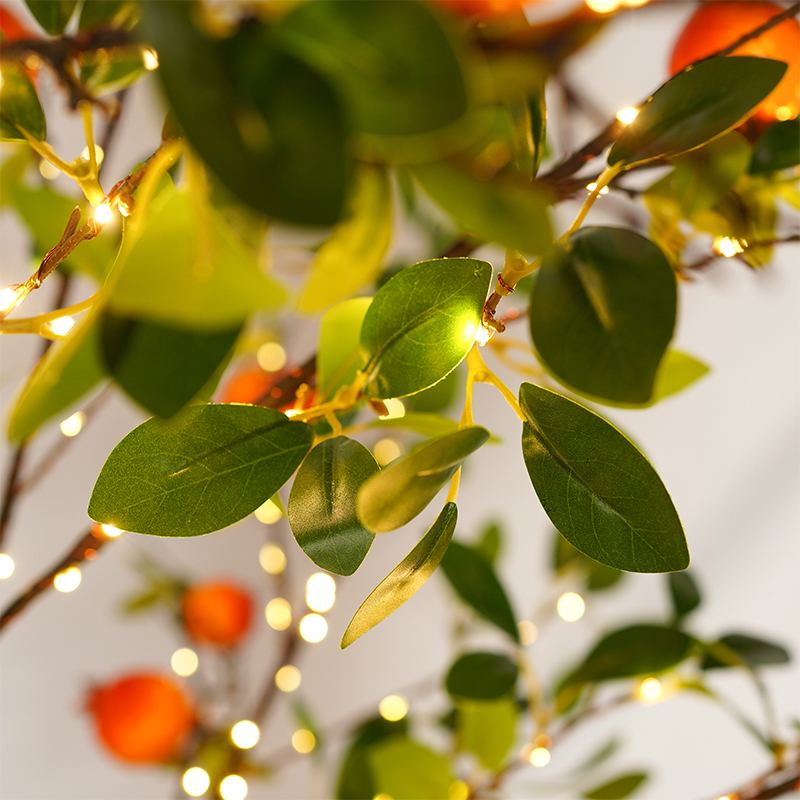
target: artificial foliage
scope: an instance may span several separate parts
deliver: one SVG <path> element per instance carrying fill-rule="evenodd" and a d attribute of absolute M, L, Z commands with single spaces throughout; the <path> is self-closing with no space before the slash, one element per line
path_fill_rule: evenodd
<path fill-rule="evenodd" d="M 796 239 L 800 132 L 797 104 L 767 104 L 777 86 L 797 73 L 798 52 L 737 50 L 759 37 L 759 24 L 800 45 L 795 7 L 743 2 L 759 21 L 694 59 L 563 160 L 549 127 L 545 88 L 557 85 L 570 58 L 637 2 L 579 3 L 541 23 L 514 0 L 315 0 L 211 3 L 200 0 L 31 0 L 2 10 L 1 207 L 26 226 L 37 265 L 29 280 L 0 293 L 0 332 L 39 336 L 48 344 L 7 408 L 6 434 L 14 453 L 2 518 L 3 535 L 10 523 L 20 458 L 35 437 L 104 390 L 123 393 L 141 411 L 142 421 L 109 452 L 86 504 L 90 528 L 64 560 L 7 608 L 1 624 L 16 623 L 28 604 L 122 532 L 152 537 L 217 535 L 254 513 L 283 519 L 293 535 L 292 549 L 267 544 L 261 562 L 280 588 L 286 559 L 305 559 L 339 579 L 371 569 L 370 555 L 395 529 L 417 525 L 419 541 L 388 575 L 373 574 L 375 587 L 337 636 L 353 650 L 437 574 L 445 578 L 471 624 L 492 631 L 497 647 L 467 646 L 440 677 L 448 709 L 438 721 L 440 747 L 418 740 L 402 711 L 353 724 L 329 796 L 410 800 L 500 797 L 516 771 L 545 765 L 567 731 L 595 713 L 597 697 L 616 686 L 620 705 L 672 680 L 673 689 L 718 699 L 706 676 L 716 670 L 743 669 L 763 692 L 759 669 L 790 660 L 782 645 L 734 631 L 709 640 L 692 631 L 691 616 L 703 597 L 688 568 L 693 541 L 646 450 L 603 416 L 603 408 L 645 409 L 692 387 L 710 368 L 674 346 L 680 284 L 720 255 L 735 256 L 737 269 L 768 269 L 774 247 Z M 647 573 L 672 598 L 672 616 L 606 630 L 554 686 L 539 687 L 525 649 L 526 627 L 509 599 L 496 558 L 505 533 L 492 525 L 477 539 L 460 486 L 461 471 L 491 461 L 492 421 L 473 412 L 473 389 L 487 383 L 519 419 L 520 459 L 505 469 L 523 470 L 554 528 L 552 574 L 577 574 L 587 598 L 616 584 L 626 572 Z M 158 708 L 137 731 L 98 700 L 128 683 L 94 691 L 91 707 L 107 748 L 126 760 L 170 764 L 188 794 L 236 799 L 282 765 L 240 743 L 229 722 L 207 714 L 201 697 L 182 698 L 178 734 L 148 745 Z M 142 592 L 124 602 L 128 613 L 163 613 L 189 635 L 234 655 L 251 626 L 247 589 L 195 582 L 151 562 L 141 563 Z M 100 128 L 109 147 L 130 86 L 145 79 L 156 85 L 167 110 L 161 140 L 124 175 L 103 174 L 95 146 Z M 769 774 L 728 796 L 748 800 L 777 796 L 798 784 L 798 742 L 744 723 L 772 758 Z M 622 798 L 646 791 L 646 772 L 605 769 L 615 748 L 604 748 L 564 785 L 575 797 Z M 325 635 L 324 602 L 297 627 L 287 600 L 267 606 L 267 621 L 283 638 L 281 661 L 267 685 L 289 686 L 296 649 Z M 59 157 L 41 72 L 46 72 L 85 131 L 87 155 L 70 162 Z M 585 224 L 587 213 L 610 190 L 648 213 L 648 226 Z M 26 318 L 25 301 L 42 283 L 95 285 L 82 301 Z M 275 236 L 293 238 L 308 251 L 307 267 L 294 285 L 269 267 Z M 252 368 L 254 352 L 284 352 L 300 330 L 319 330 L 316 347 L 301 362 Z M 294 752 L 308 754 L 324 741 L 312 711 L 297 703 Z M 423 241 L 417 259 L 391 259 L 391 245 L 410 224 Z M 372 453 L 376 432 L 407 437 L 407 453 Z M 560 230 L 552 209 L 577 197 L 583 200 L 572 225 Z M 51 169 L 74 180 L 75 194 L 53 189 L 41 179 Z M 276 701 L 270 688 L 249 716 L 264 725 Z M 519 383 L 509 386 L 491 369 L 496 360 L 518 367 Z M 511 326 L 525 339 L 519 362 L 506 357 Z M 417 520 L 430 505 L 432 524 Z"/>

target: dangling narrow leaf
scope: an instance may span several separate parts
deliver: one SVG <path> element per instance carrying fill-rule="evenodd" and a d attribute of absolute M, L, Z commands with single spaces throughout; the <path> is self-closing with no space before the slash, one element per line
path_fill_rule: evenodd
<path fill-rule="evenodd" d="M 638 772 L 625 774 L 583 793 L 582 797 L 588 800 L 622 800 L 632 795 L 647 778 L 647 773 Z"/>
<path fill-rule="evenodd" d="M 694 610 L 700 605 L 701 597 L 699 590 L 692 576 L 688 571 L 667 574 L 669 588 L 676 619 L 679 619 Z"/>
<path fill-rule="evenodd" d="M 732 633 L 723 636 L 715 643 L 708 646 L 708 651 L 701 664 L 702 670 L 739 666 L 745 664 L 751 668 L 768 665 L 787 663 L 790 661 L 790 654 L 783 646 L 755 637 L 746 634 Z"/>
<path fill-rule="evenodd" d="M 447 503 L 432 526 L 423 538 L 391 573 L 376 587 L 359 608 L 346 629 L 341 642 L 342 650 L 349 645 L 396 610 L 420 589 L 440 563 L 450 543 L 457 522 L 457 506 L 453 503 Z"/>
<path fill-rule="evenodd" d="M 23 130 L 41 142 L 46 136 L 46 124 L 43 110 L 36 91 L 22 66 L 10 61 L 4 61 L 2 67 L 2 86 L 0 86 L 0 141 L 26 140 L 19 129 Z"/>

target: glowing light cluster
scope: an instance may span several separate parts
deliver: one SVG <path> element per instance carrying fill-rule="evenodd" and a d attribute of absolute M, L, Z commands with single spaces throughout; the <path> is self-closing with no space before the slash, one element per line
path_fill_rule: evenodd
<path fill-rule="evenodd" d="M 621 122 L 627 125 L 635 120 L 639 113 L 639 109 L 632 107 L 624 107 L 617 112 L 617 119 Z"/>
<path fill-rule="evenodd" d="M 86 422 L 86 415 L 81 411 L 77 411 L 60 423 L 60 429 L 63 435 L 67 437 L 74 437 L 80 433 Z"/>
<path fill-rule="evenodd" d="M 188 677 L 195 673 L 199 666 L 199 659 L 194 650 L 184 647 L 177 650 L 173 653 L 170 663 L 172 670 L 178 675 L 182 677 Z"/>
<path fill-rule="evenodd" d="M 292 611 L 290 603 L 284 598 L 279 597 L 270 600 L 265 609 L 265 617 L 269 626 L 275 630 L 280 631 L 286 630 L 292 624 Z"/>
<path fill-rule="evenodd" d="M 241 776 L 233 774 L 226 777 L 220 782 L 219 790 L 221 797 L 225 800 L 244 800 L 248 792 L 248 787 L 246 782 Z"/>
<path fill-rule="evenodd" d="M 278 689 L 287 693 L 295 691 L 300 686 L 301 680 L 301 674 L 298 668 L 291 665 L 285 665 L 278 670 L 275 676 L 275 682 Z"/>
<path fill-rule="evenodd" d="M 270 542 L 263 545 L 259 552 L 259 561 L 263 569 L 269 574 L 274 575 L 278 575 L 284 572 L 287 562 L 286 556 L 282 548 L 278 543 Z"/>
<path fill-rule="evenodd" d="M 210 779 L 208 773 L 203 769 L 199 767 L 190 767 L 184 774 L 182 780 L 182 785 L 185 792 L 192 797 L 198 797 L 204 794 L 209 787 L 210 783 Z"/>
<path fill-rule="evenodd" d="M 638 688 L 637 693 L 640 700 L 651 703 L 656 701 L 662 696 L 663 690 L 662 685 L 658 679 L 654 677 L 648 677 L 642 681 Z"/>
<path fill-rule="evenodd" d="M 292 736 L 291 741 L 293 747 L 298 753 L 305 754 L 310 752 L 316 747 L 316 738 L 310 730 L 306 729 L 297 729 Z"/>
<path fill-rule="evenodd" d="M 282 516 L 280 508 L 270 499 L 261 505 L 254 513 L 257 519 L 264 524 L 268 525 L 276 523 Z"/>
<path fill-rule="evenodd" d="M 590 193 L 595 191 L 597 187 L 597 183 L 594 182 L 587 185 L 586 188 Z M 599 193 L 600 195 L 607 194 L 609 190 L 608 186 L 605 186 L 600 189 Z"/>
<path fill-rule="evenodd" d="M 23 298 L 25 291 L 21 285 L 14 287 L 8 287 L 0 291 L 0 315 L 5 315 L 16 307 Z"/>
<path fill-rule="evenodd" d="M 15 566 L 12 557 L 4 553 L 0 553 L 0 579 L 7 579 L 13 574 Z"/>
<path fill-rule="evenodd" d="M 745 251 L 739 240 L 728 237 L 715 237 L 713 244 L 713 248 L 716 253 L 725 257 L 732 257 Z"/>
<path fill-rule="evenodd" d="M 110 221 L 113 213 L 111 208 L 107 203 L 103 202 L 95 209 L 93 217 L 98 224 L 104 224 Z"/>
<path fill-rule="evenodd" d="M 58 573 L 54 578 L 53 585 L 56 590 L 63 593 L 68 593 L 77 589 L 81 582 L 82 577 L 80 568 L 76 565 L 73 565 Z"/>
<path fill-rule="evenodd" d="M 277 372 L 285 366 L 287 361 L 287 355 L 285 350 L 278 342 L 267 342 L 260 347 L 257 352 L 256 357 L 257 362 L 261 368 L 267 372 Z"/>
<path fill-rule="evenodd" d="M 403 454 L 403 448 L 400 442 L 392 438 L 385 438 L 378 441 L 373 448 L 373 454 L 377 462 L 383 467 Z"/>
<path fill-rule="evenodd" d="M 122 530 L 112 525 L 108 524 L 102 524 L 102 528 L 103 532 L 107 537 L 114 538 L 120 536 L 123 532 Z"/>
<path fill-rule="evenodd" d="M 308 606 L 312 611 L 321 612 L 325 612 L 331 609 L 335 603 L 336 595 L 336 584 L 334 579 L 326 573 L 316 573 L 309 577 L 306 584 L 306 602 Z"/>
<path fill-rule="evenodd" d="M 147 71 L 153 71 L 157 69 L 159 65 L 159 61 L 157 53 L 153 50 L 149 48 L 143 48 L 141 53 L 142 57 L 142 63 Z"/>
<path fill-rule="evenodd" d="M 328 630 L 328 625 L 325 619 L 320 615 L 315 613 L 311 613 L 304 616 L 300 621 L 299 630 L 301 637 L 306 641 L 310 643 L 317 643 L 323 640 L 327 634 Z"/>
<path fill-rule="evenodd" d="M 379 712 L 382 717 L 389 721 L 397 721 L 405 717 L 409 709 L 409 705 L 405 697 L 395 694 L 384 697 L 379 704 Z"/>
<path fill-rule="evenodd" d="M 545 747 L 540 746 L 532 749 L 528 757 L 529 762 L 536 767 L 544 767 L 551 761 L 551 755 L 549 749 Z"/>
<path fill-rule="evenodd" d="M 250 749 L 259 741 L 260 735 L 260 731 L 257 725 L 253 722 L 249 720 L 241 720 L 234 725 L 230 734 L 232 742 L 238 747 L 242 749 Z"/>
<path fill-rule="evenodd" d="M 63 336 L 70 331 L 75 324 L 74 319 L 69 316 L 59 317 L 53 320 L 48 324 L 53 333 L 59 336 Z"/>
<path fill-rule="evenodd" d="M 557 602 L 557 614 L 564 620 L 570 622 L 577 621 L 584 615 L 585 609 L 585 602 L 581 596 L 574 592 L 568 592 L 561 595 Z"/>

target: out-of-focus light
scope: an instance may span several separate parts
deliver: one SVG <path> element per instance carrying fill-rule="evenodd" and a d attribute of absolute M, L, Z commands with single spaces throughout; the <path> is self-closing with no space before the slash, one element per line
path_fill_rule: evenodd
<path fill-rule="evenodd" d="M 399 399 L 388 399 L 383 401 L 388 413 L 381 416 L 382 419 L 397 419 L 405 416 L 406 410 L 404 403 Z"/>
<path fill-rule="evenodd" d="M 241 720 L 234 725 L 230 734 L 232 742 L 238 747 L 242 749 L 249 749 L 255 746 L 260 737 L 260 732 L 258 726 L 253 722 L 249 720 Z"/>
<path fill-rule="evenodd" d="M 158 68 L 159 64 L 157 53 L 153 50 L 149 48 L 142 48 L 142 61 L 146 70 L 153 71 Z"/>
<path fill-rule="evenodd" d="M 639 109 L 632 107 L 624 107 L 617 112 L 617 119 L 621 122 L 627 125 L 634 121 L 639 113 Z"/>
<path fill-rule="evenodd" d="M 619 7 L 621 0 L 586 0 L 586 4 L 589 9 L 597 13 L 610 13 L 614 11 Z"/>
<path fill-rule="evenodd" d="M 521 644 L 524 646 L 528 646 L 534 643 L 538 636 L 538 630 L 536 625 L 530 620 L 521 620 L 518 624 L 518 628 Z"/>
<path fill-rule="evenodd" d="M 336 592 L 336 584 L 334 579 L 326 573 L 319 572 L 312 575 L 308 580 L 306 584 L 306 603 L 311 610 L 318 612 L 324 612 L 330 610 L 333 606 L 335 602 Z"/>
<path fill-rule="evenodd" d="M 653 677 L 648 677 L 642 681 L 637 690 L 637 695 L 642 701 L 651 703 L 657 701 L 661 696 L 663 692 L 663 688 L 659 680 Z"/>
<path fill-rule="evenodd" d="M 393 798 L 389 795 L 384 793 L 380 793 L 375 795 L 372 799 L 373 800 L 393 800 Z"/>
<path fill-rule="evenodd" d="M 80 433 L 86 422 L 86 417 L 84 413 L 79 410 L 67 418 L 60 423 L 60 429 L 63 435 L 67 437 L 74 437 Z"/>
<path fill-rule="evenodd" d="M 0 553 L 0 579 L 7 579 L 13 574 L 15 566 L 12 557 L 4 553 Z"/>
<path fill-rule="evenodd" d="M 483 346 L 492 338 L 493 332 L 489 328 L 484 325 L 480 325 L 477 330 L 475 340 L 479 346 Z"/>
<path fill-rule="evenodd" d="M 53 585 L 56 590 L 65 593 L 71 592 L 78 588 L 81 582 L 81 570 L 76 564 L 58 573 L 54 578 Z"/>
<path fill-rule="evenodd" d="M 75 322 L 73 318 L 69 316 L 63 316 L 65 317 L 60 317 L 53 320 L 49 323 L 51 329 L 56 335 L 63 336 L 74 326 Z"/>
<path fill-rule="evenodd" d="M 448 800 L 466 800 L 470 797 L 471 791 L 470 786 L 465 781 L 455 780 L 450 785 L 448 789 Z"/>
<path fill-rule="evenodd" d="M 43 159 L 39 163 L 38 168 L 41 176 L 47 180 L 55 180 L 61 174 L 59 169 L 48 161 Z"/>
<path fill-rule="evenodd" d="M 9 312 L 18 305 L 21 300 L 24 291 L 21 285 L 14 287 L 8 287 L 0 291 L 0 314 L 4 314 Z"/>
<path fill-rule="evenodd" d="M 257 362 L 262 369 L 268 372 L 277 372 L 283 368 L 287 361 L 287 355 L 285 350 L 278 342 L 267 342 L 258 349 L 256 356 Z"/>
<path fill-rule="evenodd" d="M 95 155 L 98 166 L 101 164 L 104 158 L 104 153 L 103 149 L 99 145 L 95 144 Z M 88 146 L 83 149 L 81 156 L 84 160 L 89 160 L 90 156 L 90 152 Z"/>
<path fill-rule="evenodd" d="M 265 609 L 265 618 L 270 627 L 278 631 L 286 630 L 292 624 L 292 611 L 290 603 L 285 599 L 279 597 L 269 601 Z"/>
<path fill-rule="evenodd" d="M 597 187 L 597 183 L 594 182 L 587 185 L 586 188 L 590 193 L 595 191 Z M 600 195 L 607 194 L 609 190 L 607 186 L 605 186 L 600 189 L 599 193 Z"/>
<path fill-rule="evenodd" d="M 278 670 L 275 676 L 275 682 L 278 689 L 284 692 L 293 692 L 298 688 L 301 682 L 301 674 L 298 668 L 291 665 L 285 665 Z"/>
<path fill-rule="evenodd" d="M 104 202 L 97 207 L 94 212 L 94 218 L 98 223 L 103 224 L 109 222 L 112 216 L 112 211 L 109 205 Z"/>
<path fill-rule="evenodd" d="M 302 638 L 309 643 L 317 643 L 323 640 L 327 634 L 328 630 L 328 625 L 325 619 L 320 614 L 312 613 L 304 616 L 301 620 L 299 627 L 299 631 Z"/>
<path fill-rule="evenodd" d="M 117 203 L 117 208 L 122 216 L 126 218 L 130 216 L 133 210 L 132 199 L 129 201 L 124 199 L 120 199 Z"/>
<path fill-rule="evenodd" d="M 243 800 L 247 795 L 248 787 L 246 782 L 240 775 L 229 775 L 222 780 L 219 787 L 220 794 L 223 800 Z"/>
<path fill-rule="evenodd" d="M 373 448 L 373 454 L 377 462 L 383 467 L 403 454 L 403 448 L 400 442 L 395 439 L 389 438 L 385 438 L 378 441 Z"/>
<path fill-rule="evenodd" d="M 781 106 L 777 108 L 775 113 L 778 120 L 785 121 L 792 118 L 792 110 L 787 106 Z"/>
<path fill-rule="evenodd" d="M 120 536 L 123 532 L 122 530 L 112 525 L 108 524 L 102 524 L 102 529 L 104 534 L 108 537 L 114 538 Z"/>
<path fill-rule="evenodd" d="M 408 711 L 409 705 L 406 699 L 400 695 L 393 694 L 382 699 L 379 705 L 379 712 L 382 717 L 389 721 L 397 721 L 405 717 Z"/>
<path fill-rule="evenodd" d="M 732 257 L 739 253 L 744 252 L 744 249 L 738 240 L 728 237 L 715 237 L 712 247 L 716 253 L 725 257 Z"/>
<path fill-rule="evenodd" d="M 173 653 L 170 663 L 173 671 L 178 675 L 182 677 L 188 677 L 194 674 L 197 670 L 199 666 L 199 659 L 196 653 L 192 649 L 184 647 L 177 650 Z"/>
<path fill-rule="evenodd" d="M 312 751 L 316 745 L 316 739 L 313 733 L 306 729 L 298 729 L 292 736 L 291 741 L 293 748 L 298 752 L 302 754 L 306 754 Z"/>
<path fill-rule="evenodd" d="M 557 600 L 557 614 L 564 620 L 570 622 L 579 620 L 583 615 L 585 611 L 585 602 L 579 594 L 572 592 L 566 592 Z"/>
<path fill-rule="evenodd" d="M 257 519 L 264 524 L 275 524 L 282 516 L 280 508 L 270 499 L 257 508 L 255 512 L 254 512 Z"/>
<path fill-rule="evenodd" d="M 531 764 L 536 767 L 544 767 L 551 761 L 551 755 L 549 749 L 545 747 L 535 747 L 530 753 L 528 759 Z"/>
<path fill-rule="evenodd" d="M 182 780 L 182 785 L 185 792 L 189 795 L 194 797 L 198 797 L 204 794 L 209 787 L 210 783 L 210 779 L 208 773 L 203 769 L 199 767 L 190 767 L 184 774 Z"/>
<path fill-rule="evenodd" d="M 262 567 L 268 574 L 275 575 L 281 574 L 285 570 L 287 562 L 286 556 L 281 546 L 275 543 L 266 543 L 260 548 L 259 555 L 259 561 Z"/>

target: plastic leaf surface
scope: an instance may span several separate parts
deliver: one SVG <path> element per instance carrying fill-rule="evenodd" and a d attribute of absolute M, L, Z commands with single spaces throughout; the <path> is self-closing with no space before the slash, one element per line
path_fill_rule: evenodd
<path fill-rule="evenodd" d="M 529 476 L 545 511 L 561 534 L 584 554 L 610 567 L 633 572 L 669 572 L 685 569 L 689 564 L 689 555 L 681 523 L 668 492 L 652 466 L 638 449 L 612 425 L 582 406 L 558 394 L 524 382 L 520 389 L 520 403 L 527 420 L 523 425 L 522 450 Z"/>
<path fill-rule="evenodd" d="M 629 773 L 620 776 L 597 787 L 582 794 L 582 796 L 588 800 L 621 800 L 632 795 L 647 778 L 647 773 Z"/>
<path fill-rule="evenodd" d="M 447 797 L 453 778 L 447 758 L 406 737 L 394 736 L 376 743 L 368 750 L 368 759 L 374 778 L 375 786 L 380 794 L 387 795 L 395 800 L 440 800 Z"/>
<path fill-rule="evenodd" d="M 46 124 L 43 110 L 35 88 L 22 67 L 10 61 L 4 61 L 2 69 L 3 80 L 0 89 L 0 141 L 24 140 L 24 136 L 18 130 L 23 129 L 36 139 L 42 141 L 46 136 Z"/>
<path fill-rule="evenodd" d="M 355 379 L 357 372 L 363 365 L 363 359 L 359 345 L 361 328 L 367 311 L 372 301 L 371 297 L 349 299 L 328 310 L 322 318 L 317 357 L 317 377 L 318 387 L 324 399 L 330 399 L 340 387 L 350 384 Z"/>
<path fill-rule="evenodd" d="M 754 148 L 749 168 L 750 174 L 760 174 L 783 170 L 797 165 L 800 161 L 800 117 L 788 120 L 780 121 L 770 125 L 756 144 Z"/>
<path fill-rule="evenodd" d="M 505 655 L 488 652 L 474 652 L 461 655 L 451 667 L 445 679 L 445 686 L 450 695 L 472 699 L 486 700 L 499 698 L 511 691 L 516 683 L 519 672 L 518 666 Z"/>
<path fill-rule="evenodd" d="M 517 719 L 520 714 L 514 698 L 504 698 L 492 701 L 479 701 L 460 700 L 457 705 L 458 709 L 458 721 L 457 736 L 460 747 L 476 755 L 484 768 L 496 772 L 503 766 L 515 741 Z"/>

